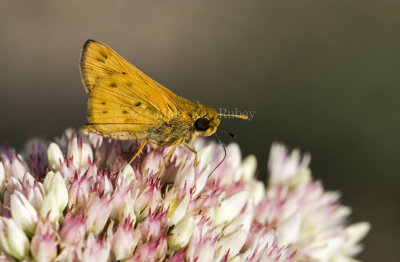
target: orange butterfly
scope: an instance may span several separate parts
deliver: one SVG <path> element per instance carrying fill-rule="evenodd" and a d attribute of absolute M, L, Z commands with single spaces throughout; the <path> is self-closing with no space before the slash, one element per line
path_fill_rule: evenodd
<path fill-rule="evenodd" d="M 219 116 L 227 116 L 248 119 L 243 115 L 231 115 L 219 114 L 213 108 L 192 102 L 175 94 L 151 79 L 124 59 L 105 44 L 92 40 L 87 40 L 82 49 L 80 66 L 82 82 L 89 97 L 88 104 L 88 123 L 83 127 L 83 131 L 99 134 L 105 137 L 121 140 L 134 140 L 141 141 L 141 145 L 129 164 L 140 154 L 147 143 L 154 148 L 173 146 L 166 156 L 160 172 L 177 147 L 181 146 L 187 148 L 195 154 L 194 168 L 197 166 L 197 153 L 192 143 L 200 136 L 209 136 L 214 134 L 220 122 Z"/>

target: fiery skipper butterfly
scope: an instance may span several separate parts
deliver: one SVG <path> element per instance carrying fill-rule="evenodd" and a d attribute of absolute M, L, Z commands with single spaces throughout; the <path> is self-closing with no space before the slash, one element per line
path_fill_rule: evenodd
<path fill-rule="evenodd" d="M 121 140 L 134 140 L 141 141 L 141 146 L 129 163 L 138 156 L 146 144 L 150 144 L 153 148 L 173 146 L 165 158 L 163 167 L 178 145 L 184 147 L 195 153 L 195 168 L 197 164 L 197 153 L 192 143 L 200 136 L 209 136 L 214 134 L 220 122 L 219 116 L 230 116 L 247 119 L 247 116 L 239 115 L 226 115 L 217 113 L 214 109 L 199 103 L 194 103 L 177 95 L 151 79 L 124 59 L 109 47 L 103 43 L 92 40 L 87 40 L 83 47 L 81 55 L 80 67 L 82 82 L 89 97 L 88 102 L 88 123 L 83 127 L 83 131 L 99 134 L 105 137 Z"/>

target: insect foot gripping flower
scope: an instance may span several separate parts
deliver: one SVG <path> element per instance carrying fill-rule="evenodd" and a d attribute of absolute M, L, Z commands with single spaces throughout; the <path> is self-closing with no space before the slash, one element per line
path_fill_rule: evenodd
<path fill-rule="evenodd" d="M 199 159 L 195 184 L 193 165 L 193 152 L 178 147 L 160 177 L 159 170 L 170 148 L 153 149 L 145 147 L 141 156 L 131 165 L 127 164 L 133 154 L 138 148 L 136 141 L 111 141 L 97 135 L 87 135 L 68 129 L 62 137 L 51 143 L 38 139 L 29 141 L 24 151 L 18 154 L 10 147 L 0 146 L 0 197 L 2 206 L 0 216 L 0 259 L 6 261 L 147 261 L 186 261 L 190 262 L 229 261 L 351 261 L 363 249 L 359 243 L 367 233 L 370 226 L 366 222 L 347 224 L 350 208 L 339 205 L 339 193 L 325 191 L 321 182 L 313 180 L 309 168 L 310 156 L 301 154 L 299 150 L 290 151 L 282 144 L 273 144 L 268 164 L 269 176 L 267 186 L 254 178 L 257 161 L 253 155 L 242 159 L 238 144 L 227 145 L 227 159 L 210 175 L 211 170 L 218 164 L 223 155 L 223 149 L 215 143 L 202 140 L 196 141 Z"/>

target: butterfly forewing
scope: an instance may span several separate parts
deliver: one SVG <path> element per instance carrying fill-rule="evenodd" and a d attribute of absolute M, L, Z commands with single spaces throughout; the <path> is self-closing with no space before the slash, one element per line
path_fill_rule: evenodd
<path fill-rule="evenodd" d="M 101 134 L 105 136 L 121 139 L 145 139 L 151 130 L 157 130 L 160 126 L 180 114 L 182 105 L 189 101 L 179 97 L 151 79 L 125 60 L 110 48 L 104 44 L 92 40 L 88 40 L 83 47 L 81 58 L 81 74 L 83 83 L 86 91 L 89 95 L 88 106 L 88 123 L 84 128 L 84 130 Z"/>
<path fill-rule="evenodd" d="M 178 110 L 174 100 L 178 96 L 153 80 L 144 74 L 139 70 L 124 59 L 105 44 L 92 40 L 88 40 L 83 47 L 81 58 L 81 75 L 86 92 L 90 95 L 94 88 L 102 88 L 104 83 L 108 83 L 114 86 L 113 81 L 118 81 L 120 86 L 113 92 L 122 92 L 125 88 L 125 93 L 134 93 L 146 102 L 159 110 L 160 113 L 166 116 L 172 115 L 174 111 Z M 110 80 L 105 82 L 102 80 Z"/>

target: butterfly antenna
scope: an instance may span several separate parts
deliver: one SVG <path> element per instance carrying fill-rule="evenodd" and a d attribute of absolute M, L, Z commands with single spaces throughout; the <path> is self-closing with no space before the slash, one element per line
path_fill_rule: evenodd
<path fill-rule="evenodd" d="M 222 164 L 225 159 L 227 154 L 226 151 L 225 146 L 224 146 L 216 133 L 214 133 L 217 138 L 217 139 L 222 146 L 224 151 L 224 156 L 223 158 L 219 163 L 212 171 L 208 176 L 209 178 L 217 168 Z"/>

